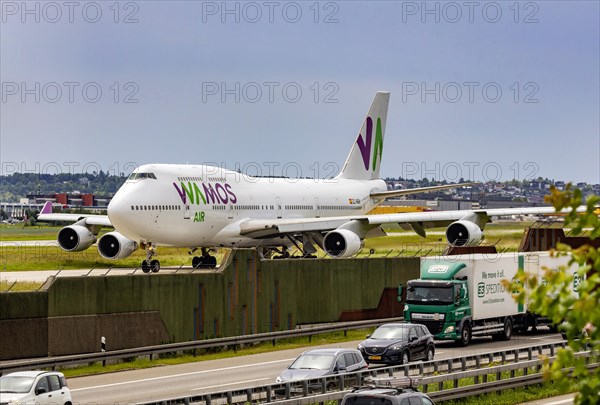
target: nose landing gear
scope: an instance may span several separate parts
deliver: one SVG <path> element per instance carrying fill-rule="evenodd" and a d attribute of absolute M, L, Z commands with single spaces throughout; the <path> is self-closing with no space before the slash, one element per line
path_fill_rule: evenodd
<path fill-rule="evenodd" d="M 145 273 L 157 273 L 160 269 L 160 263 L 157 259 L 152 259 L 152 257 L 157 255 L 156 251 L 156 247 L 153 243 L 146 244 L 146 258 L 141 264 L 142 271 Z"/>

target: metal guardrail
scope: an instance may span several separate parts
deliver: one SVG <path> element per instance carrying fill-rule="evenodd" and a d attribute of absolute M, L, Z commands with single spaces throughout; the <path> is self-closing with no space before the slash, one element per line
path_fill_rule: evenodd
<path fill-rule="evenodd" d="M 151 359 L 159 354 L 193 351 L 195 356 L 197 350 L 226 347 L 236 347 L 242 345 L 272 341 L 275 346 L 276 340 L 308 336 L 309 338 L 314 335 L 331 332 L 335 332 L 374 327 L 384 323 L 402 321 L 403 317 L 372 320 L 347 322 L 323 325 L 291 330 L 232 337 L 185 342 L 103 352 L 33 359 L 0 362 L 0 375 L 9 372 L 42 368 L 48 368 L 55 369 L 62 366 L 71 366 L 96 362 L 102 362 L 147 356 Z"/>
<path fill-rule="evenodd" d="M 441 401 L 454 400 L 477 395 L 490 393 L 506 389 L 544 383 L 544 377 L 541 371 L 544 361 L 540 359 L 496 366 L 487 368 L 423 378 L 421 382 L 423 388 L 423 392 L 427 392 L 427 386 L 438 383 L 438 391 L 427 393 L 431 398 Z M 598 354 L 589 352 L 575 353 L 575 357 L 585 357 L 587 370 L 594 370 L 600 366 Z M 472 380 L 472 384 L 459 387 L 459 380 Z M 453 388 L 444 388 L 444 382 L 452 381 Z M 568 368 L 562 370 L 570 374 L 574 368 Z M 555 358 L 548 358 L 550 364 L 554 362 Z M 489 381 L 488 376 L 493 376 L 493 380 Z"/>
<path fill-rule="evenodd" d="M 400 366 L 385 367 L 352 373 L 347 373 L 316 379 L 265 385 L 218 392 L 213 392 L 141 403 L 138 405 L 213 404 L 235 404 L 273 402 L 280 404 L 309 404 L 332 400 L 339 400 L 354 386 L 362 385 L 365 377 L 400 376 L 431 376 L 421 378 L 423 391 L 428 392 L 429 385 L 438 384 L 438 391 L 462 396 L 462 392 L 445 390 L 443 385 L 444 381 L 454 381 L 453 388 L 458 389 L 458 380 L 471 377 L 476 385 L 506 388 L 506 386 L 488 380 L 487 375 L 493 374 L 497 376 L 506 371 L 535 367 L 539 370 L 543 361 L 533 358 L 540 355 L 555 356 L 557 350 L 566 346 L 566 342 L 561 342 L 528 347 L 511 349 L 502 351 L 490 352 L 427 362 L 418 362 Z M 431 393 L 432 398 L 442 399 L 439 393 Z M 530 377 L 518 377 L 524 381 L 531 381 Z M 497 367 L 497 362 L 506 363 Z M 470 391 L 463 396 L 472 395 Z M 510 376 L 515 376 L 513 371 Z"/>

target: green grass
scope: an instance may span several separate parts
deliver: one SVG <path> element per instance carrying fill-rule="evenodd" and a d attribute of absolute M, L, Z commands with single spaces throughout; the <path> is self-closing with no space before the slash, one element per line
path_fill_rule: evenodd
<path fill-rule="evenodd" d="M 542 384 L 505 390 L 495 393 L 464 398 L 459 400 L 437 402 L 438 405 L 512 405 L 562 395 L 569 393 L 575 392 L 576 388 L 574 382 L 566 392 L 559 390 L 556 385 L 551 382 L 547 382 Z"/>
<path fill-rule="evenodd" d="M 0 241 L 13 241 L 36 240 L 52 240 L 56 239 L 56 236 L 61 227 L 55 226 L 26 226 L 22 223 L 9 225 L 7 224 L 0 224 Z"/>
<path fill-rule="evenodd" d="M 312 336 L 312 340 L 307 337 L 277 340 L 275 346 L 270 341 L 245 347 L 229 348 L 220 348 L 212 350 L 199 350 L 195 356 L 191 353 L 176 355 L 167 354 L 157 359 L 139 358 L 124 362 L 104 366 L 99 362 L 87 366 L 74 368 L 64 368 L 60 370 L 68 377 L 73 377 L 127 370 L 140 369 L 159 366 L 183 364 L 193 362 L 213 360 L 291 349 L 359 340 L 363 339 L 375 329 L 348 330 L 346 335 L 342 332 L 334 332 Z"/>
<path fill-rule="evenodd" d="M 8 291 L 12 292 L 27 291 L 35 291 L 39 289 L 44 284 L 40 282 L 14 282 L 0 281 L 0 292 L 4 292 Z"/>

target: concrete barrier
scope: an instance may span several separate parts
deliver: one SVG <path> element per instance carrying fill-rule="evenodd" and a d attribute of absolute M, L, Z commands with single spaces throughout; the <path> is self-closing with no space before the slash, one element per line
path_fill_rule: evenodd
<path fill-rule="evenodd" d="M 267 332 L 294 328 L 298 325 L 386 317 L 401 316 L 403 305 L 395 300 L 397 286 L 419 275 L 419 258 L 317 259 L 261 260 L 254 250 L 237 250 L 226 266 L 213 273 L 163 274 L 145 274 L 109 277 L 62 277 L 54 279 L 45 291 L 26 293 L 0 293 L 0 358 L 9 359 L 39 356 L 45 349 L 47 354 L 72 354 L 100 350 L 100 336 L 106 336 L 108 348 L 127 348 L 147 345 Z M 35 342 L 35 350 L 15 349 L 17 340 Z M 34 333 L 33 329 L 46 330 L 45 334 Z M 4 333 L 7 328 L 16 333 Z M 22 322 L 18 332 L 14 329 Z"/>

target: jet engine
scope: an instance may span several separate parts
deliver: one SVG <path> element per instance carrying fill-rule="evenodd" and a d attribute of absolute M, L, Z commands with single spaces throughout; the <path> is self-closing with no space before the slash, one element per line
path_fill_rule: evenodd
<path fill-rule="evenodd" d="M 107 259 L 111 259 L 115 260 L 119 259 L 123 259 L 131 255 L 138 248 L 138 244 L 134 241 L 127 238 L 118 232 L 114 231 L 102 236 L 98 241 L 98 250 L 101 256 Z"/>
<path fill-rule="evenodd" d="M 460 220 L 449 225 L 446 231 L 446 237 L 449 243 L 454 246 L 473 246 L 477 244 L 482 240 L 483 234 L 482 230 L 480 229 L 478 225 L 470 221 Z"/>
<path fill-rule="evenodd" d="M 363 246 L 363 242 L 357 234 L 347 229 L 336 229 L 326 234 L 323 240 L 323 245 L 324 249 L 328 255 L 339 258 L 349 257 L 357 253 Z"/>
<path fill-rule="evenodd" d="M 73 225 L 62 228 L 59 232 L 57 238 L 58 243 L 61 248 L 66 251 L 73 252 L 82 251 L 90 247 L 94 243 L 96 242 L 96 236 L 86 227 L 79 225 Z"/>

